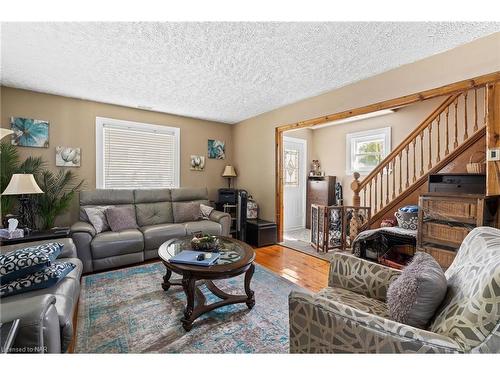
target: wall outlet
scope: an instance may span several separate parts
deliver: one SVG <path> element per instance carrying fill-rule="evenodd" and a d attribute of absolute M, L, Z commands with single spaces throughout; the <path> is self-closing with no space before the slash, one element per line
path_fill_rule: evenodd
<path fill-rule="evenodd" d="M 500 161 L 500 148 L 491 148 L 493 149 L 488 149 L 487 156 L 488 154 L 487 160 L 490 161 Z"/>

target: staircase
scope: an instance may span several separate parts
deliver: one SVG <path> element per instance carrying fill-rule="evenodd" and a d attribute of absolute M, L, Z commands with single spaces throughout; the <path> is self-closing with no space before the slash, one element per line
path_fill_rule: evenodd
<path fill-rule="evenodd" d="M 372 216 L 369 224 L 371 225 L 385 216 L 392 215 L 399 203 L 407 198 L 426 183 L 428 175 L 439 171 L 458 157 L 485 135 L 486 91 L 485 84 L 473 88 L 458 92 L 445 98 L 441 104 L 420 124 L 366 177 L 361 182 L 359 173 L 354 173 L 354 180 L 351 185 L 353 192 L 353 206 L 365 206 L 371 207 Z"/>

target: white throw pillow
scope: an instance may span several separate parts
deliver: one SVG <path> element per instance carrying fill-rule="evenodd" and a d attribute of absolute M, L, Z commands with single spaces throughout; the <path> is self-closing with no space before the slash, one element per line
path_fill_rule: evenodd
<path fill-rule="evenodd" d="M 202 204 L 200 204 L 200 218 L 203 220 L 209 220 L 209 217 L 211 213 L 214 209 L 213 207 Z"/>
<path fill-rule="evenodd" d="M 111 206 L 98 206 L 94 207 L 90 207 L 84 209 L 90 222 L 94 226 L 96 233 L 100 233 L 104 231 L 109 231 L 110 229 L 105 213 L 105 211 Z"/>

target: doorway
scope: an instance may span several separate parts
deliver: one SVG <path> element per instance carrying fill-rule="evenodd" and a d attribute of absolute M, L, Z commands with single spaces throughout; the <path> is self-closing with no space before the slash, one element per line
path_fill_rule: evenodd
<path fill-rule="evenodd" d="M 284 228 L 285 232 L 295 231 L 300 230 L 305 228 L 306 216 L 306 196 L 307 162 L 307 141 L 304 139 L 288 137 L 283 137 L 283 152 L 284 194 Z"/>

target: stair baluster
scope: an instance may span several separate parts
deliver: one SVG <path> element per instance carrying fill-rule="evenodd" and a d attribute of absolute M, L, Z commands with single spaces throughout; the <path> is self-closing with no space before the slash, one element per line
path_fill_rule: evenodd
<path fill-rule="evenodd" d="M 467 100 L 467 91 L 463 93 L 464 99 L 464 141 L 469 138 L 468 131 L 468 119 Z"/>

